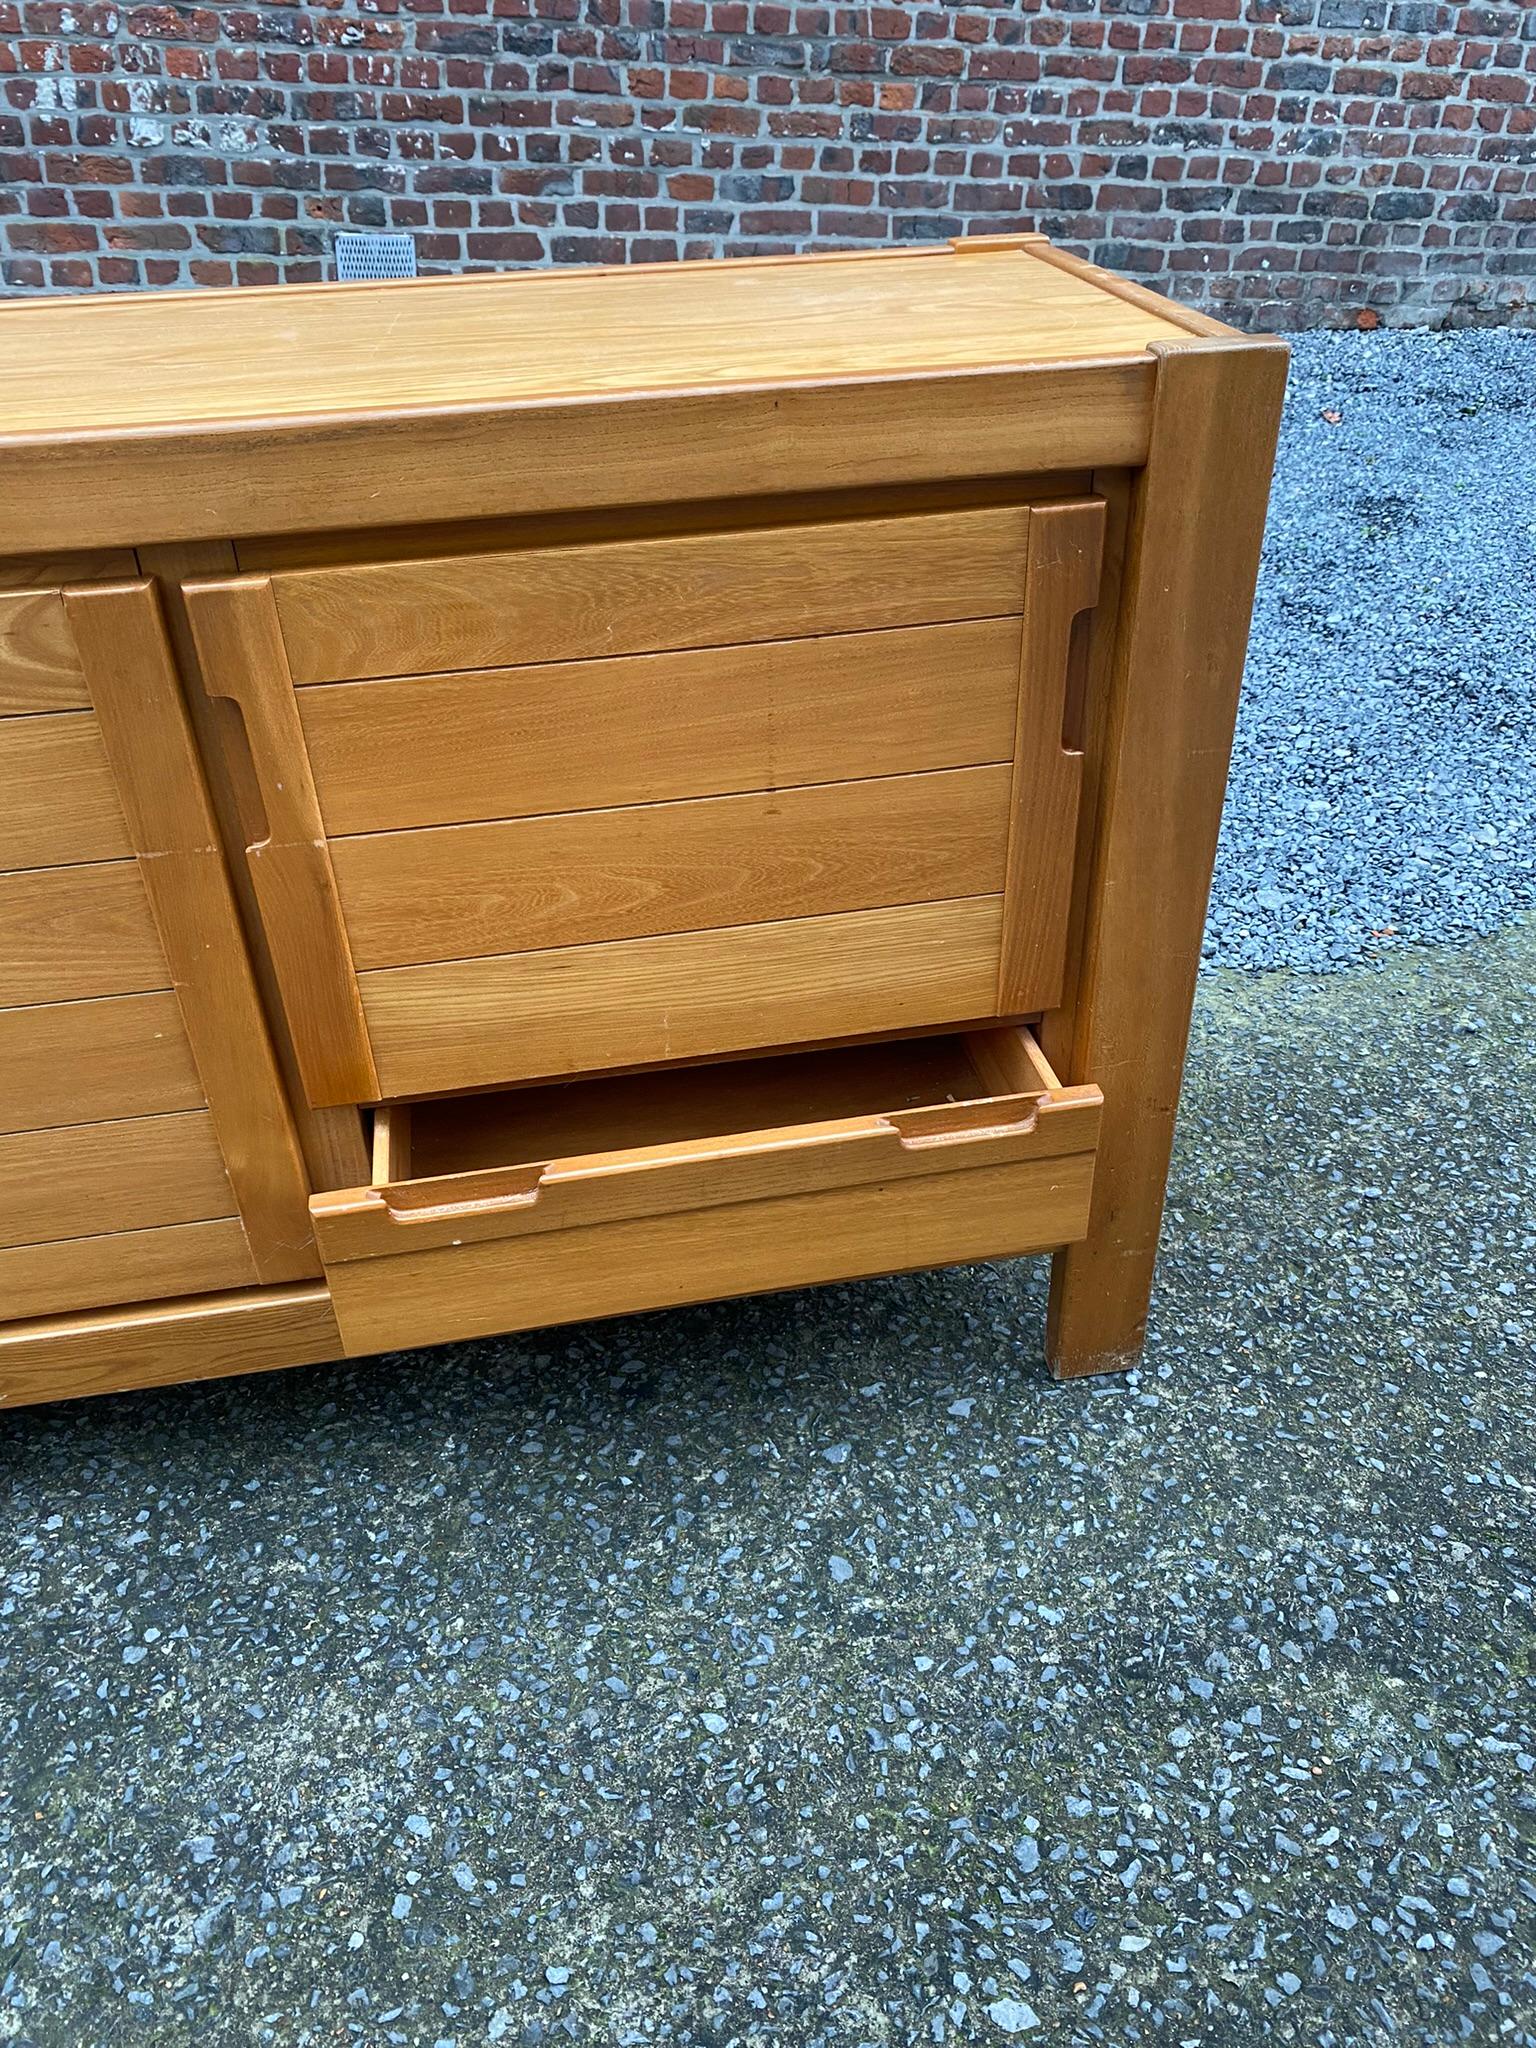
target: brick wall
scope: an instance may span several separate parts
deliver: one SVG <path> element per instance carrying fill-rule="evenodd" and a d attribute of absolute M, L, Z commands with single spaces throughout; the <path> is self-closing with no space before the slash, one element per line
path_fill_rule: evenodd
<path fill-rule="evenodd" d="M 1424 0 L 1009 0 L 1009 4 L 829 6 L 767 0 L 320 0 L 320 4 L 215 7 L 0 0 L 0 274 L 8 291 L 268 282 L 330 275 L 329 238 L 338 225 L 410 231 L 423 269 L 662 259 L 938 238 L 1039 227 L 1073 248 L 1248 325 L 1536 319 L 1536 2 L 1460 5 Z"/>

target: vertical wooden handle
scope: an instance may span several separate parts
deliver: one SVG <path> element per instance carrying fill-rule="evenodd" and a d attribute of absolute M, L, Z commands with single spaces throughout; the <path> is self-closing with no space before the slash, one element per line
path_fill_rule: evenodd
<path fill-rule="evenodd" d="M 1097 603 L 1107 514 L 1102 499 L 1036 506 L 1029 520 L 1020 678 L 997 1006 L 1001 1017 L 1017 1013 L 1026 1000 L 1025 983 L 1037 998 L 1042 985 L 1060 986 L 1064 968 L 1081 788 L 1086 647 L 1075 630 L 1080 616 Z M 1027 871 L 1037 879 L 1026 897 L 1016 879 Z"/>
<path fill-rule="evenodd" d="M 379 1086 L 316 790 L 269 578 L 251 575 L 185 584 L 186 609 L 208 695 L 232 699 L 241 713 L 265 821 L 265 836 L 247 847 L 247 861 L 300 1072 L 310 1101 L 316 1107 L 378 1100 Z"/>

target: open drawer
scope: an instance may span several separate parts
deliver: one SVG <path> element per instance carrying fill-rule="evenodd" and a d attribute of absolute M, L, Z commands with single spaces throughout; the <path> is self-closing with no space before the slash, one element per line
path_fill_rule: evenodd
<path fill-rule="evenodd" d="M 185 592 L 207 691 L 237 705 L 249 767 L 248 857 L 255 902 L 307 1097 L 314 1106 L 396 1100 L 594 1071 L 1036 1014 L 1060 1004 L 1080 784 L 1086 618 L 1097 600 L 1106 508 L 1094 497 L 606 537 L 429 558 L 349 562 L 190 583 Z"/>
<path fill-rule="evenodd" d="M 310 1209 L 346 1351 L 358 1354 L 821 1282 L 1051 1249 L 1086 1235 L 1101 1096 L 1094 1086 L 1062 1087 L 1027 1029 L 997 1029 L 578 1081 L 380 1109 L 375 1116 L 374 1185 L 313 1196 Z"/>

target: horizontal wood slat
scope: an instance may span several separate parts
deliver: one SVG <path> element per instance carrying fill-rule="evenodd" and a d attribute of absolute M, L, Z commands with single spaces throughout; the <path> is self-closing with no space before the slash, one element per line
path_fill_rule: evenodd
<path fill-rule="evenodd" d="M 1027 508 L 1003 508 L 733 531 L 285 572 L 272 579 L 292 675 L 298 684 L 436 670 L 564 661 L 957 620 L 1017 612 L 1022 608 Z"/>
<path fill-rule="evenodd" d="M 958 902 L 904 907 L 564 949 L 373 971 L 359 977 L 382 1093 L 401 1096 L 622 1065 L 975 1018 L 992 1014 L 1001 926 L 1001 898 L 988 896 Z"/>
<path fill-rule="evenodd" d="M 0 1132 L 13 1132 L 202 1108 L 205 1101 L 174 994 L 164 992 L 0 1011 Z"/>
<path fill-rule="evenodd" d="M 87 710 L 0 719 L 0 787 L 6 798 L 0 805 L 0 871 L 125 858 L 133 853 L 95 716 Z"/>
<path fill-rule="evenodd" d="M 0 1407 L 316 1363 L 341 1356 L 341 1344 L 327 1288 L 317 1283 L 208 1294 L 142 1307 L 94 1311 L 0 1325 Z"/>
<path fill-rule="evenodd" d="M 0 594 L 0 717 L 88 706 L 89 699 L 58 589 Z"/>
<path fill-rule="evenodd" d="M 116 1302 L 135 1302 L 252 1284 L 257 1277 L 238 1219 L 217 1220 L 0 1249 L 0 1313 L 9 1318 L 44 1316 Z"/>
<path fill-rule="evenodd" d="M 730 926 L 1001 892 L 1003 885 L 1011 768 L 1003 765 L 746 795 L 338 839 L 331 855 L 358 970 Z"/>
<path fill-rule="evenodd" d="M 136 862 L 126 860 L 0 875 L 0 1006 L 15 1006 L 148 991 L 169 987 L 171 978 Z"/>
<path fill-rule="evenodd" d="M 619 806 L 974 765 L 1012 758 L 1021 639 L 1017 619 L 746 647 L 337 686 L 297 693 L 325 829 L 335 835 Z"/>
<path fill-rule="evenodd" d="M 348 1353 L 357 1354 L 718 1298 L 1042 1250 L 1083 1236 L 1094 1168 L 1092 1151 L 1068 1156 L 656 1216 L 521 1238 L 512 1258 L 505 1243 L 489 1240 L 454 1250 L 345 1262 L 329 1270 L 333 1301 Z"/>
<path fill-rule="evenodd" d="M 15 1245 L 214 1219 L 234 1214 L 235 1204 L 208 1112 L 194 1111 L 0 1136 L 0 1245 Z"/>

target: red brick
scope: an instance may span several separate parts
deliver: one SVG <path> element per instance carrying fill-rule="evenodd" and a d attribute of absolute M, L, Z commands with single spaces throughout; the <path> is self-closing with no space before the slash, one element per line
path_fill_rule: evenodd
<path fill-rule="evenodd" d="M 1090 249 L 1109 242 L 1128 271 L 1176 271 L 1180 289 L 1251 319 L 1296 320 L 1365 302 L 1353 269 L 1362 250 L 1381 260 L 1367 288 L 1435 316 L 1437 282 L 1460 281 L 1532 229 L 1534 179 L 1520 157 L 1536 127 L 1528 44 L 1511 33 L 1507 6 L 1464 6 L 1451 33 L 1287 22 L 1296 0 L 1159 0 L 1159 12 L 1130 16 L 1108 0 L 943 7 L 881 0 L 860 9 L 763 0 L 429 0 L 315 0 L 311 6 L 131 6 L 122 17 L 98 0 L 0 0 L 0 213 L 5 289 L 241 282 L 322 274 L 324 240 L 342 223 L 414 232 L 422 265 L 437 270 L 554 260 L 670 261 L 741 250 L 888 240 L 904 233 L 1036 224 Z M 1433 218 L 1387 221 L 1293 210 L 1330 194 L 1368 209 L 1382 189 L 1433 199 Z M 226 258 L 190 238 L 258 220 L 281 244 Z M 1334 125 L 1352 153 L 1329 159 L 1294 149 L 1299 130 Z M 1186 144 L 1150 143 L 1153 128 L 1186 123 Z M 80 80 L 79 106 L 59 104 L 52 80 Z M 151 148 L 127 124 L 156 122 Z M 1481 184 L 1458 183 L 1470 159 Z"/>

